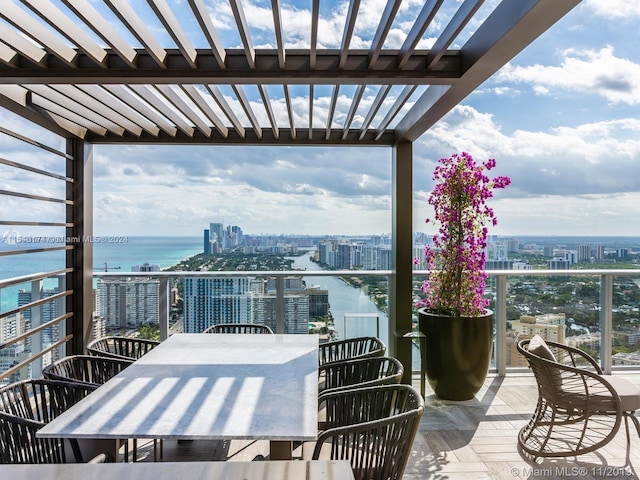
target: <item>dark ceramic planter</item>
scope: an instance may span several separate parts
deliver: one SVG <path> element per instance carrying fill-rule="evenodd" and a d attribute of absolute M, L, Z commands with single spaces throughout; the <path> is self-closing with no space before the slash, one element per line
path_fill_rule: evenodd
<path fill-rule="evenodd" d="M 494 317 L 493 312 L 488 310 L 486 316 L 476 317 L 452 317 L 433 314 L 421 308 L 419 312 L 419 330 L 426 335 L 426 373 L 428 381 L 437 396 L 442 399 L 459 401 L 472 399 L 482 386 L 487 376 L 492 352 Z"/>

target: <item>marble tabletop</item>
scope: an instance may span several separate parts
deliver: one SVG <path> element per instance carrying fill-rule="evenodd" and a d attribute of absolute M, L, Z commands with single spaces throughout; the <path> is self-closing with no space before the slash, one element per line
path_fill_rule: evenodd
<path fill-rule="evenodd" d="M 45 438 L 83 438 L 102 439 L 135 438 L 175 439 L 236 439 L 313 440 L 317 437 L 318 353 L 318 335 L 175 334 L 41 429 L 36 435 Z"/>

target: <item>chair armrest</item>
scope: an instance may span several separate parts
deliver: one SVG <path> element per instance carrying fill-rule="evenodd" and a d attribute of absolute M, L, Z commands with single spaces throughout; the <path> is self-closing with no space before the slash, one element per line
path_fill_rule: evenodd
<path fill-rule="evenodd" d="M 589 354 L 579 349 L 556 342 L 550 341 L 546 341 L 547 345 L 554 348 L 556 352 L 555 352 L 558 362 L 561 363 L 563 358 L 570 358 L 572 367 L 582 368 L 579 364 L 577 360 L 582 359 L 590 366 L 594 368 L 598 374 L 602 375 L 603 371 L 597 361 Z"/>

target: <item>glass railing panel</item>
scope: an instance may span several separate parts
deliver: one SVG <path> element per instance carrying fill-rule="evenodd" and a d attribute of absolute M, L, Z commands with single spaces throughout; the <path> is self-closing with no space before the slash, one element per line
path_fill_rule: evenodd
<path fill-rule="evenodd" d="M 527 363 L 522 356 L 517 353 L 516 345 L 519 340 L 529 338 L 536 334 L 547 340 L 579 348 L 586 351 L 599 361 L 601 357 L 600 346 L 601 341 L 600 322 L 600 278 L 596 275 L 525 275 L 515 277 L 511 276 L 507 280 L 506 327 L 507 331 L 505 350 L 507 367 L 526 367 Z"/>
<path fill-rule="evenodd" d="M 612 322 L 612 340 L 611 359 L 613 367 L 640 367 L 640 270 L 637 275 L 627 276 L 612 275 L 612 306 L 611 310 Z"/>
<path fill-rule="evenodd" d="M 64 275 L 55 276 L 17 283 L 3 284 L 0 288 L 0 295 L 2 299 L 2 308 L 0 315 L 0 382 L 5 383 L 31 378 L 39 377 L 43 367 L 63 357 L 65 353 L 66 322 L 67 317 L 65 303 L 68 292 L 64 289 Z"/>

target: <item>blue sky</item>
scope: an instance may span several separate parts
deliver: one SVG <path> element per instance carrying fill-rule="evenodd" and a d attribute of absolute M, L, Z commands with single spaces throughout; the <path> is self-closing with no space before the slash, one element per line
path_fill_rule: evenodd
<path fill-rule="evenodd" d="M 585 0 L 414 143 L 415 230 L 425 230 L 423 221 L 429 214 L 425 199 L 432 187 L 431 174 L 437 159 L 465 149 L 479 159 L 495 157 L 499 165 L 494 173 L 511 176 L 512 186 L 496 195 L 493 204 L 500 224 L 491 233 L 506 235 L 640 235 L 640 50 L 640 2 L 624 0 Z M 389 148 L 283 148 L 243 147 L 95 146 L 94 222 L 96 234 L 147 235 L 198 235 L 211 222 L 239 225 L 247 233 L 374 234 L 390 232 L 391 152 Z M 282 2 L 287 46 L 308 47 L 309 1 Z M 319 45 L 331 48 L 340 44 L 347 3 L 322 1 Z M 271 16 L 264 14 L 271 1 L 242 1 L 249 23 L 258 25 L 250 32 L 256 48 L 274 45 Z M 385 1 L 362 1 L 352 47 L 366 48 Z M 208 1 L 225 47 L 238 46 L 228 2 Z M 389 36 L 388 47 L 399 47 L 423 2 L 408 0 L 404 4 Z M 319 93 L 313 105 L 318 127 L 324 125 L 329 98 Z M 335 120 L 339 125 L 349 107 L 352 88 L 342 89 Z M 435 27 L 427 31 L 420 46 L 428 48 L 443 25 L 436 16 Z M 279 119 L 287 116 L 274 92 L 274 108 Z M 362 99 L 362 109 L 371 103 L 376 91 L 372 90 Z M 293 110 L 306 108 L 308 100 L 301 97 Z M 497 2 L 487 0 L 482 10 L 490 12 Z M 443 9 L 456 7 L 458 0 L 444 1 Z M 461 42 L 473 31 L 473 24 L 461 36 Z M 170 2 L 179 11 L 187 2 Z M 142 10 L 147 2 L 136 2 Z M 13 185 L 6 179 L 4 189 Z"/>

